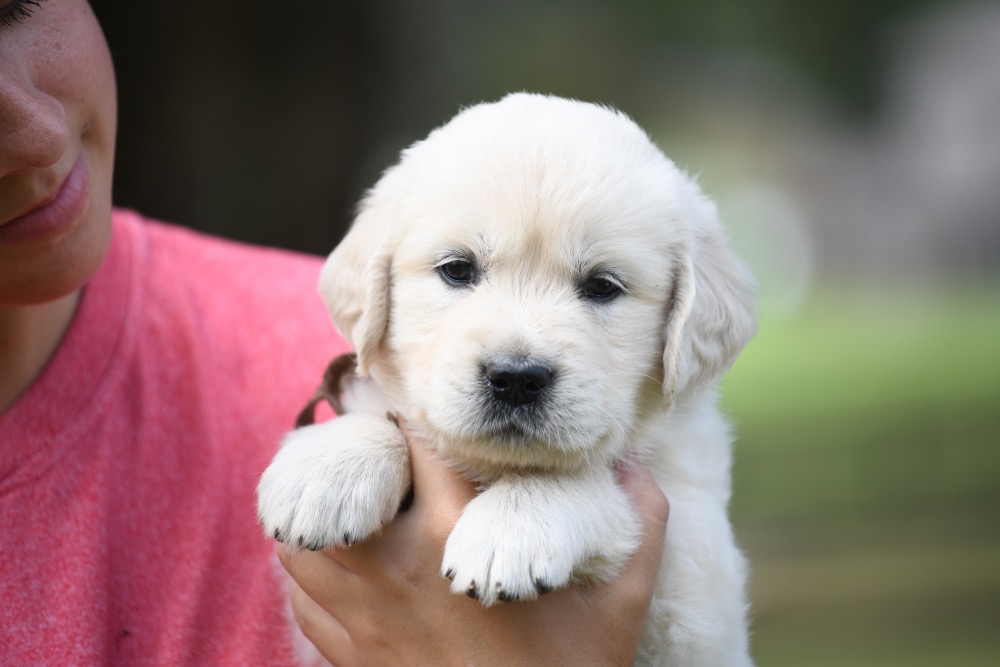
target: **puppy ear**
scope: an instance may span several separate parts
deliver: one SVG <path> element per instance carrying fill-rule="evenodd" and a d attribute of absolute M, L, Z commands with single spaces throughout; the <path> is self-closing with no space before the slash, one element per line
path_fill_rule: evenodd
<path fill-rule="evenodd" d="M 728 236 L 719 221 L 714 205 L 699 193 L 694 193 L 693 208 L 695 215 L 691 245 L 675 267 L 671 301 L 667 318 L 664 356 L 664 397 L 668 405 L 682 390 L 709 384 L 723 375 L 753 335 L 756 329 L 753 295 L 756 283 L 749 269 L 730 247 Z"/>
<path fill-rule="evenodd" d="M 389 313 L 393 244 L 389 233 L 390 205 L 392 200 L 388 172 L 359 204 L 359 211 L 349 231 L 325 262 L 319 279 L 319 291 L 326 304 L 335 327 L 353 344 L 357 357 L 357 372 L 366 376 L 369 365 L 385 334 Z"/>

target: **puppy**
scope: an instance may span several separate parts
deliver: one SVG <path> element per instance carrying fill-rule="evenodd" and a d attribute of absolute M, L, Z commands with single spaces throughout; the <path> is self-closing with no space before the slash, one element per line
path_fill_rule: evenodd
<path fill-rule="evenodd" d="M 438 454 L 482 489 L 460 517 L 446 544 L 441 569 L 456 594 L 469 594 L 485 605 L 528 598 L 569 584 L 613 578 L 639 543 L 639 523 L 615 478 L 613 464 L 624 457 L 644 459 L 671 500 L 671 516 L 660 574 L 636 663 L 705 667 L 748 665 L 745 595 L 746 567 L 727 520 L 732 437 L 717 407 L 716 383 L 753 334 L 752 275 L 732 251 L 712 204 L 627 116 L 605 107 L 547 96 L 515 93 L 495 103 L 470 107 L 403 153 L 363 200 L 352 228 L 324 265 L 319 286 L 335 325 L 356 347 L 358 377 L 344 387 L 345 416 L 291 432 L 258 487 L 259 516 L 266 533 L 291 546 L 313 549 L 353 544 L 373 534 L 396 514 L 410 484 L 407 446 L 386 412 L 401 414 L 436 446 Z"/>

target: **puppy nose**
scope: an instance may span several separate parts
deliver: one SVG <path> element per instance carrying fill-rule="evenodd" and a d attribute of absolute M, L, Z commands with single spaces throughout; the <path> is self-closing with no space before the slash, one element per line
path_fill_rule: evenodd
<path fill-rule="evenodd" d="M 514 406 L 529 404 L 537 400 L 553 379 L 554 373 L 552 368 L 544 364 L 517 358 L 503 357 L 486 362 L 485 375 L 494 398 Z"/>

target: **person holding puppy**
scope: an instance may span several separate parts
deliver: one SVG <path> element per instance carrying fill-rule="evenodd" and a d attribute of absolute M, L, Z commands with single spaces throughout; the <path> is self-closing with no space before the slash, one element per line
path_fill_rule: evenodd
<path fill-rule="evenodd" d="M 86 0 L 0 0 L 0 524 L 0 664 L 295 664 L 302 655 L 293 633 L 294 622 L 325 658 L 337 665 L 386 664 L 628 664 L 635 652 L 660 559 L 667 514 L 666 500 L 644 467 L 628 465 L 619 475 L 644 521 L 644 543 L 621 576 L 609 584 L 556 591 L 535 602 L 484 609 L 473 600 L 451 594 L 438 571 L 445 538 L 475 489 L 439 463 L 420 441 L 411 441 L 415 501 L 377 538 L 347 549 L 279 555 L 294 580 L 290 607 L 273 559 L 274 545 L 263 537 L 254 519 L 254 487 L 282 435 L 331 357 L 345 350 L 314 294 L 320 259 L 208 238 L 111 207 L 116 112 L 114 70 L 99 26 Z"/>

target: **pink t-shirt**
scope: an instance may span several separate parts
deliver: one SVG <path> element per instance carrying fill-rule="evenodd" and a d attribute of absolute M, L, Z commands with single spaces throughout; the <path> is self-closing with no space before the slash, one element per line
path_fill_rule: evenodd
<path fill-rule="evenodd" d="M 282 436 L 313 391 L 328 360 L 348 347 L 335 333 L 315 289 L 320 259 L 222 241 L 115 211 L 111 252 L 84 292 L 80 307 L 61 347 L 33 386 L 0 419 L 0 665 L 282 665 L 291 663 L 292 650 L 282 584 L 273 565 L 274 544 L 263 537 L 256 522 L 254 488 Z"/>

